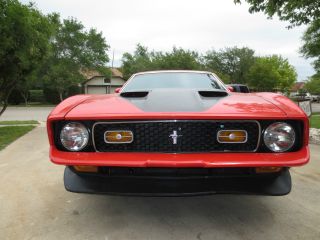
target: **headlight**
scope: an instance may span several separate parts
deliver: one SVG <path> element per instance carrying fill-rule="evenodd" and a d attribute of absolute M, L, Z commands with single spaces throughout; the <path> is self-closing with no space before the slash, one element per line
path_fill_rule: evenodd
<path fill-rule="evenodd" d="M 286 123 L 282 122 L 277 122 L 268 126 L 264 133 L 264 140 L 265 144 L 271 151 L 276 152 L 284 152 L 288 150 L 294 145 L 295 139 L 295 132 L 293 128 L 293 127 Z"/>
<path fill-rule="evenodd" d="M 72 151 L 79 151 L 84 148 L 87 144 L 89 139 L 89 133 L 87 129 L 83 124 L 75 122 L 73 122 L 65 125 L 62 129 L 60 135 L 60 139 L 62 144 L 67 150 Z"/>

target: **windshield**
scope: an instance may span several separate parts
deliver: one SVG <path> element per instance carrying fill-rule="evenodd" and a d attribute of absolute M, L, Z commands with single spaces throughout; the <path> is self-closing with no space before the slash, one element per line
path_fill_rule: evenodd
<path fill-rule="evenodd" d="M 166 88 L 202 89 L 214 89 L 225 90 L 221 83 L 211 74 L 205 73 L 176 72 L 168 72 L 164 73 L 148 73 L 137 75 L 131 79 L 125 87 L 123 91 L 127 92 L 130 91 L 136 91 L 157 89 Z"/>

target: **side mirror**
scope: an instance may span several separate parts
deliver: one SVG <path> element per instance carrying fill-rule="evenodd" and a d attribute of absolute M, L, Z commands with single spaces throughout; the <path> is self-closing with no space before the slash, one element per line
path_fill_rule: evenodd
<path fill-rule="evenodd" d="M 120 93 L 121 88 L 117 88 L 113 91 L 116 93 Z"/>
<path fill-rule="evenodd" d="M 231 86 L 227 86 L 227 88 L 230 92 L 234 92 L 234 88 Z"/>

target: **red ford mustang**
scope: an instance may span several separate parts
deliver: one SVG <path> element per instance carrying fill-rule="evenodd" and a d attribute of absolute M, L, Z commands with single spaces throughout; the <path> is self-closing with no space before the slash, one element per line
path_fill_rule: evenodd
<path fill-rule="evenodd" d="M 238 193 L 272 195 L 287 195 L 291 189 L 290 167 L 300 166 L 309 162 L 308 133 L 308 119 L 303 111 L 286 97 L 272 93 L 257 93 L 253 94 L 233 93 L 213 73 L 196 71 L 156 71 L 139 73 L 132 76 L 118 93 L 109 95 L 80 95 L 68 98 L 57 106 L 49 115 L 47 125 L 50 144 L 50 158 L 53 163 L 66 165 L 64 177 L 65 188 L 72 192 L 162 196 L 193 195 L 216 193 Z"/>

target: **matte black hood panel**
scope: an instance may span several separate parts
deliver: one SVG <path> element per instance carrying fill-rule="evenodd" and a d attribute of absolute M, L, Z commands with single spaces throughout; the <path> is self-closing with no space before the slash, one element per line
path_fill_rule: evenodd
<path fill-rule="evenodd" d="M 146 112 L 199 112 L 204 111 L 210 108 L 214 105 L 221 99 L 229 95 L 227 92 L 217 91 L 218 94 L 214 94 L 214 90 L 211 94 L 200 94 L 204 91 L 200 91 L 191 89 L 158 89 L 147 92 L 149 93 L 142 97 L 130 97 L 130 94 L 124 95 L 122 96 L 129 101 L 137 107 Z M 207 93 L 211 91 L 206 91 Z"/>

